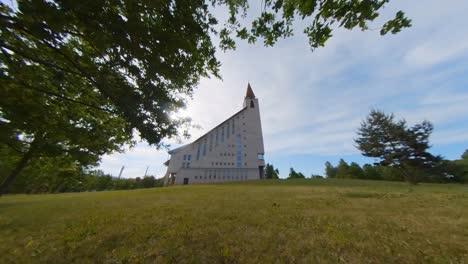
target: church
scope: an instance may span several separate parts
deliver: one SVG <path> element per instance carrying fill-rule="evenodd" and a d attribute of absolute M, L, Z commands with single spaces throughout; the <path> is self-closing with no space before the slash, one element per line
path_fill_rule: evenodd
<path fill-rule="evenodd" d="M 167 171 L 164 178 L 166 186 L 174 185 L 224 182 L 237 181 L 257 180 L 264 178 L 264 148 L 259 107 L 259 103 L 249 83 L 247 90 L 242 109 L 218 125 L 196 140 L 191 143 L 169 151 L 170 159 L 163 164 L 167 166 Z"/>

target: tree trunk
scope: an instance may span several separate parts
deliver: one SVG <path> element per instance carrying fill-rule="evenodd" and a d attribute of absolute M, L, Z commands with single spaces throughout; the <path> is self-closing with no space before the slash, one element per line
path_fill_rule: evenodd
<path fill-rule="evenodd" d="M 1 196 L 6 193 L 8 189 L 13 182 L 17 176 L 26 166 L 31 159 L 33 155 L 33 150 L 31 146 L 30 149 L 25 153 L 21 159 L 16 165 L 16 166 L 12 171 L 4 180 L 1 184 L 0 187 L 0 196 Z"/>
<path fill-rule="evenodd" d="M 413 174 L 415 173 L 414 171 L 410 172 L 403 164 L 400 167 L 400 169 L 404 175 L 406 182 L 407 180 L 410 184 L 414 185 L 418 184 L 418 181 L 416 175 Z"/>

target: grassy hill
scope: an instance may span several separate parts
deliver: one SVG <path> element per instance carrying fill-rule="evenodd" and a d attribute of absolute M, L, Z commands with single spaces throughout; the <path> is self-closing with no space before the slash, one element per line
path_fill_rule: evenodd
<path fill-rule="evenodd" d="M 468 186 L 427 184 L 411 187 L 404 183 L 349 180 L 333 180 L 315 179 L 311 180 L 277 181 L 262 181 L 213 185 L 200 185 L 125 191 L 44 195 L 16 195 L 0 197 L 0 262 L 39 262 L 50 263 L 91 262 L 132 263 L 160 262 L 187 263 L 272 263 L 297 262 L 308 263 L 327 262 L 366 263 L 370 262 L 391 263 L 468 263 Z"/>

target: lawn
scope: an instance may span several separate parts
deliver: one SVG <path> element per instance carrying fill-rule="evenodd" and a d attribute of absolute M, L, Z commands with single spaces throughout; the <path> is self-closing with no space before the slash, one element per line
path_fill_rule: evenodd
<path fill-rule="evenodd" d="M 422 184 L 412 187 L 404 183 L 349 180 L 316 180 L 260 181 L 241 183 L 183 186 L 127 191 L 119 191 L 41 195 L 13 195 L 0 197 L 0 263 L 28 263 L 32 262 L 51 263 L 155 263 L 381 263 L 468 263 L 468 185 L 454 185 Z"/>

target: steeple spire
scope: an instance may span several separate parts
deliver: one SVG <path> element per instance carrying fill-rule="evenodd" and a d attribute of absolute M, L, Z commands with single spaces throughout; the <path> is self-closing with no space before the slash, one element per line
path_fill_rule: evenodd
<path fill-rule="evenodd" d="M 248 99 L 246 98 L 254 99 L 255 97 L 255 95 L 250 85 L 250 83 L 248 83 L 247 90 L 245 98 Z"/>

